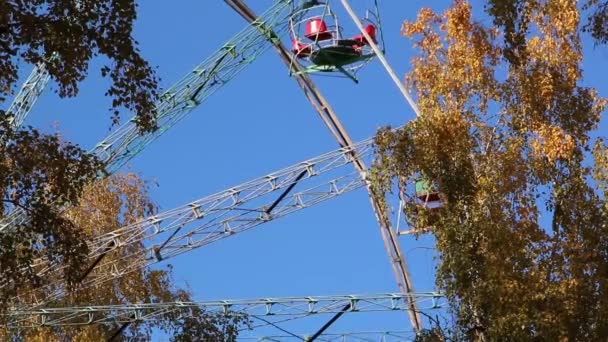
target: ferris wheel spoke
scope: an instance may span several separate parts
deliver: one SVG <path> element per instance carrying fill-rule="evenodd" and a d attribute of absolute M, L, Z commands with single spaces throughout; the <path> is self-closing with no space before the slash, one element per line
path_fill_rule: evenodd
<path fill-rule="evenodd" d="M 368 159 L 373 152 L 372 140 L 368 139 L 349 148 L 344 148 L 331 152 L 198 200 L 185 205 L 153 216 L 94 238 L 89 243 L 89 262 L 91 266 L 82 277 L 81 288 L 93 286 L 121 277 L 130 272 L 143 268 L 247 230 L 362 187 L 366 184 L 357 174 L 346 170 L 353 161 L 352 154 Z M 32 298 L 37 298 L 37 304 L 61 298 L 66 292 L 65 286 L 53 283 L 18 298 L 17 302 L 32 303 Z M 59 266 L 40 259 L 34 263 L 41 277 L 51 277 L 63 269 Z"/>

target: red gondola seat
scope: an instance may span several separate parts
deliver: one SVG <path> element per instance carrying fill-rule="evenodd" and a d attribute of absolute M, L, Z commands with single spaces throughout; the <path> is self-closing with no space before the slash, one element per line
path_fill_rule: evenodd
<path fill-rule="evenodd" d="M 327 40 L 332 38 L 332 33 L 328 29 L 326 23 L 320 18 L 313 18 L 306 23 L 305 32 L 305 37 L 311 40 L 316 41 L 322 41 Z"/>
<path fill-rule="evenodd" d="M 292 43 L 292 53 L 294 53 L 297 58 L 303 58 L 309 56 L 312 50 L 310 45 L 309 44 L 305 44 L 293 38 Z"/>
<path fill-rule="evenodd" d="M 364 29 L 367 34 L 371 37 L 374 43 L 377 43 L 376 38 L 376 28 L 374 25 L 368 24 Z M 351 40 L 356 41 L 357 41 L 357 43 L 356 47 L 361 47 L 368 44 L 367 40 L 363 34 L 361 34 L 351 38 Z"/>

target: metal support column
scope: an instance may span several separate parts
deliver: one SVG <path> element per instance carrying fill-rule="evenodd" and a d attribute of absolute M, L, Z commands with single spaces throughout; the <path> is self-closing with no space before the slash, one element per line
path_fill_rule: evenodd
<path fill-rule="evenodd" d="M 352 156 L 355 167 L 366 184 L 371 204 L 378 222 L 382 238 L 392 266 L 400 291 L 406 294 L 414 291 L 407 266 L 396 235 L 392 228 L 384 207 L 380 205 L 377 195 L 373 193 L 370 182 L 366 179 L 367 169 L 360 157 L 353 153 Z M 341 147 L 352 147 L 353 143 L 337 116 L 329 104 L 307 75 L 296 70 L 294 77 L 308 99 Z M 252 23 L 256 20 L 256 16 L 251 9 L 246 6 L 242 0 L 226 0 L 224 1 L 248 21 Z M 411 300 L 408 304 L 408 312 L 412 326 L 416 332 L 422 330 L 422 322 L 415 302 Z M 291 55 L 279 40 L 271 40 L 281 59 L 288 68 L 300 68 L 297 64 L 291 64 Z"/>

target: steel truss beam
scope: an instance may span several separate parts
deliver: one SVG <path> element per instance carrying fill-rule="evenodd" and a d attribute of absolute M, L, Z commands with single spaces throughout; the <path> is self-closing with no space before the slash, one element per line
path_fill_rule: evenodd
<path fill-rule="evenodd" d="M 90 152 L 99 158 L 104 164 L 109 174 L 114 173 L 162 134 L 171 128 L 205 100 L 227 83 L 271 46 L 268 41 L 278 40 L 279 35 L 284 34 L 288 28 L 288 19 L 292 0 L 276 0 L 274 5 L 264 12 L 256 22 L 248 26 L 229 41 L 215 53 L 197 66 L 192 71 L 162 94 L 156 104 L 158 129 L 153 132 L 142 134 L 138 128 L 133 118 L 96 145 Z M 17 208 L 5 218 L 0 226 L 0 232 L 9 227 L 13 227 L 26 221 L 27 215 L 23 209 Z"/>
<path fill-rule="evenodd" d="M 19 128 L 23 123 L 28 114 L 50 80 L 50 76 L 46 68 L 44 63 L 39 63 L 34 68 L 28 77 L 17 95 L 8 109 L 7 112 L 13 115 L 11 124 L 14 129 Z"/>
<path fill-rule="evenodd" d="M 127 123 L 102 141 L 91 151 L 100 158 L 106 165 L 109 172 L 114 172 L 142 150 L 155 139 L 174 125 L 186 115 L 233 78 L 245 67 L 249 65 L 271 46 L 267 40 L 278 40 L 280 35 L 284 34 L 288 27 L 287 21 L 292 0 L 277 0 L 275 4 L 263 14 L 257 22 L 248 26 L 224 45 L 220 50 L 199 65 L 191 72 L 161 95 L 156 107 L 158 114 L 157 118 L 159 129 L 146 135 L 141 135 L 134 122 Z M 276 33 L 271 36 L 259 27 L 271 29 Z"/>
<path fill-rule="evenodd" d="M 317 337 L 316 341 L 321 342 L 414 342 L 417 334 L 413 331 L 363 331 L 361 332 L 326 333 Z M 310 334 L 295 334 L 295 336 L 291 335 L 259 336 L 250 336 L 238 337 L 239 341 L 277 342 L 282 341 L 310 341 Z"/>
<path fill-rule="evenodd" d="M 177 312 L 183 317 L 190 315 L 193 308 L 199 308 L 209 312 L 229 314 L 244 314 L 253 319 L 260 316 L 283 317 L 289 316 L 300 317 L 321 314 L 339 313 L 346 304 L 352 305 L 348 312 L 369 312 L 406 310 L 407 302 L 412 300 L 418 303 L 427 303 L 426 309 L 436 309 L 444 306 L 441 293 L 432 292 L 407 294 L 397 293 L 370 295 L 351 295 L 268 298 L 245 300 L 227 300 L 196 302 L 153 303 L 141 304 L 90 306 L 74 307 L 42 308 L 27 310 L 15 310 L 6 315 L 8 328 L 31 328 L 45 326 L 49 327 L 89 325 L 94 324 L 120 324 L 156 320 L 169 313 Z"/>
<path fill-rule="evenodd" d="M 105 234 L 90 241 L 89 246 L 91 253 L 89 257 L 90 263 L 117 249 L 129 250 L 128 246 L 138 243 L 145 243 L 145 248 L 136 252 L 122 254 L 119 260 L 102 260 L 82 282 L 81 287 L 88 287 L 121 277 L 128 273 L 247 230 L 259 225 L 365 186 L 365 182 L 355 173 L 347 170 L 355 154 L 361 158 L 371 158 L 373 140 L 369 139 L 355 145 L 351 148 L 343 148 L 306 161 L 257 179 L 148 218 L 136 223 Z M 20 298 L 19 302 L 37 304 L 61 298 L 65 293 L 65 287 L 54 283 Z M 41 276 L 48 275 L 59 270 L 58 266 L 39 260 L 33 266 Z M 298 190 L 290 193 L 297 184 Z"/>

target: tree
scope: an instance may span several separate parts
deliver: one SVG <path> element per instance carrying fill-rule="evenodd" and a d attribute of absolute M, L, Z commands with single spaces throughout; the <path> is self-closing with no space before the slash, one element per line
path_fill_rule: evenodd
<path fill-rule="evenodd" d="M 592 139 L 607 102 L 594 89 L 581 84 L 582 50 L 579 27 L 581 12 L 575 0 L 548 0 L 490 1 L 489 13 L 495 17 L 494 25 L 485 25 L 472 18 L 471 7 L 466 1 L 457 0 L 441 15 L 427 8 L 421 9 L 415 21 L 403 23 L 403 34 L 412 39 L 418 53 L 405 80 L 417 95 L 421 116 L 400 129 L 380 129 L 376 139 L 378 153 L 373 173 L 373 186 L 381 193 L 388 193 L 396 180 L 404 187 L 421 178 L 432 182 L 441 196 L 442 208 L 425 210 L 415 197 L 406 200 L 405 212 L 417 229 L 431 228 L 439 255 L 437 286 L 446 293 L 455 320 L 452 338 L 456 340 L 606 340 L 608 336 L 608 191 L 607 147 L 601 138 Z M 517 14 L 518 18 L 496 15 L 498 3 L 509 7 L 502 14 Z"/>
<path fill-rule="evenodd" d="M 79 83 L 87 76 L 89 63 L 96 56 L 107 58 L 107 64 L 101 68 L 101 73 L 111 81 L 105 95 L 112 98 L 112 119 L 115 124 L 120 120 L 120 107 L 136 112 L 136 122 L 142 132 L 156 129 L 156 115 L 154 104 L 157 97 L 157 77 L 147 61 L 140 56 L 136 41 L 132 38 L 133 23 L 136 18 L 137 6 L 134 1 L 126 0 L 11 1 L 0 0 L 0 104 L 14 91 L 20 64 L 24 61 L 31 64 L 43 63 L 58 87 L 57 91 L 61 97 L 77 96 Z M 0 220 L 4 226 L 10 212 L 16 208 L 24 210 L 29 218 L 24 222 L 9 222 L 11 227 L 0 232 L 0 311 L 5 309 L 4 302 L 26 284 L 42 285 L 43 281 L 30 266 L 33 260 L 42 256 L 65 265 L 64 279 L 71 284 L 81 273 L 82 260 L 88 253 L 82 231 L 61 214 L 63 210 L 77 203 L 82 189 L 103 173 L 103 165 L 76 145 L 62 141 L 56 136 L 43 134 L 34 129 L 13 130 L 7 121 L 8 113 L 0 109 L 0 194 L 3 205 L 0 211 Z"/>
<path fill-rule="evenodd" d="M 39 286 L 43 281 L 31 266 L 34 260 L 43 257 L 51 261 L 58 262 L 65 266 L 63 275 L 66 280 L 71 282 L 81 273 L 82 261 L 88 253 L 84 235 L 74 223 L 61 215 L 62 208 L 78 201 L 82 190 L 102 172 L 101 165 L 95 158 L 87 154 L 75 145 L 61 141 L 57 135 L 45 135 L 32 128 L 15 132 L 5 117 L 0 117 L 0 195 L 2 202 L 0 217 L 3 221 L 2 226 L 7 225 L 0 234 L 0 275 L 2 282 L 0 289 L 0 311 L 4 311 L 6 301 L 17 294 L 17 290 L 29 284 Z M 28 219 L 21 222 L 6 222 L 6 214 L 17 208 L 24 209 Z"/>
<path fill-rule="evenodd" d="M 112 106 L 113 110 L 112 118 L 115 124 L 120 120 L 119 108 L 123 107 L 137 114 L 136 121 L 142 130 L 148 131 L 156 128 L 154 103 L 157 97 L 157 77 L 147 61 L 141 57 L 137 48 L 137 43 L 132 36 L 133 24 L 137 14 L 137 5 L 134 0 L 117 0 L 19 1 L 1 0 L 0 5 L 0 104 L 14 89 L 18 74 L 20 60 L 33 64 L 44 62 L 49 73 L 58 86 L 58 94 L 63 97 L 78 95 L 78 84 L 87 76 L 89 63 L 93 57 L 104 56 L 109 61 L 101 70 L 102 76 L 110 78 L 111 84 L 105 95 L 113 98 Z"/>
<path fill-rule="evenodd" d="M 505 45 L 505 57 L 512 63 L 514 62 L 513 57 L 514 52 L 524 52 L 522 49 L 526 42 L 526 37 L 531 19 L 529 8 L 530 3 L 526 0 L 488 0 L 487 7 L 487 11 L 494 19 L 494 24 L 502 29 Z M 582 31 L 590 34 L 595 41 L 597 45 L 608 43 L 608 1 L 604 0 L 587 0 L 583 2 L 581 9 L 588 14 L 586 21 L 582 28 Z M 580 13 L 580 17 L 586 13 Z"/>
<path fill-rule="evenodd" d="M 592 37 L 596 40 L 597 44 L 608 44 L 608 1 L 590 0 L 586 3 L 584 8 L 591 11 L 588 21 L 584 27 L 584 31 L 590 33 Z"/>
<path fill-rule="evenodd" d="M 3 201 L 0 220 L 6 220 L 13 209 L 20 208 L 27 213 L 25 222 L 12 222 L 0 235 L 0 313 L 5 313 L 9 303 L 18 295 L 25 298 L 34 291 L 39 295 L 45 283 L 68 290 L 68 296 L 50 305 L 75 305 L 89 303 L 118 303 L 189 301 L 191 296 L 189 292 L 172 286 L 171 268 L 156 270 L 140 270 L 113 282 L 86 289 L 79 288 L 79 283 L 86 274 L 89 264 L 86 240 L 135 221 L 156 211 L 148 197 L 146 185 L 134 175 L 118 176 L 103 180 L 103 165 L 93 156 L 87 154 L 77 146 L 63 141 L 56 135 L 45 135 L 32 128 L 14 130 L 7 121 L 10 114 L 0 110 L 0 194 Z M 157 98 L 158 79 L 147 61 L 140 56 L 132 32 L 138 6 L 133 0 L 0 1 L 0 104 L 14 92 L 20 63 L 43 64 L 58 87 L 57 92 L 61 97 L 77 96 L 79 83 L 88 75 L 89 62 L 96 57 L 105 57 L 108 62 L 100 69 L 102 76 L 110 78 L 110 87 L 104 94 L 112 98 L 112 122 L 119 123 L 121 107 L 136 113 L 135 121 L 142 132 L 156 130 L 156 112 L 154 103 Z M 213 315 L 201 309 L 193 309 L 186 318 L 167 312 L 162 322 L 130 324 L 122 334 L 132 340 L 149 340 L 154 328 L 172 332 L 174 341 L 234 340 L 240 327 L 248 322 L 242 315 Z M 115 326 L 92 326 L 80 329 L 53 329 L 49 328 L 21 331 L 0 331 L 1 339 L 59 341 L 107 339 L 121 327 Z M 126 254 L 144 250 L 143 243 L 114 250 L 104 257 L 104 261 L 123 262 Z M 58 272 L 39 274 L 41 261 L 57 265 Z"/>
<path fill-rule="evenodd" d="M 72 208 L 65 212 L 64 217 L 78 227 L 79 232 L 89 238 L 113 231 L 120 227 L 134 223 L 154 213 L 156 209 L 149 197 L 147 184 L 133 174 L 115 176 L 87 185 L 78 206 Z M 105 304 L 148 303 L 159 302 L 192 301 L 190 292 L 172 285 L 171 266 L 166 268 L 154 270 L 143 269 L 134 271 L 123 277 L 90 288 L 78 289 L 60 301 L 51 304 L 55 306 L 71 306 L 94 303 Z M 248 324 L 246 317 L 238 314 L 211 314 L 201 310 L 192 310 L 187 318 L 180 317 L 179 313 L 166 313 L 160 321 L 132 324 L 126 328 L 122 335 L 126 340 L 149 341 L 155 328 L 173 334 L 172 341 L 231 341 L 235 339 L 239 330 Z M 11 336 L 15 340 L 38 341 L 81 341 L 106 340 L 118 331 L 120 326 L 93 325 L 84 327 L 53 329 L 49 327 L 16 332 L 4 331 L 3 341 Z M 126 255 L 144 250 L 144 245 L 140 243 L 128 247 L 117 249 L 105 256 L 104 261 L 121 262 L 132 262 Z M 61 277 L 56 274 L 49 274 L 50 281 L 61 281 Z M 30 288 L 21 290 L 22 294 L 29 292 Z M 101 262 L 99 267 L 111 267 Z"/>

